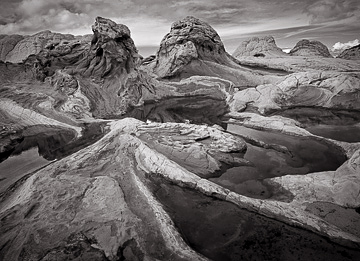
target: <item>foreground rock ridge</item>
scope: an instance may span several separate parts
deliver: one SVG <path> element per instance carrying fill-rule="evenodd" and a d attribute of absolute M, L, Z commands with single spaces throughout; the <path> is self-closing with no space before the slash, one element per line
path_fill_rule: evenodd
<path fill-rule="evenodd" d="M 128 27 L 98 16 L 92 27 L 93 35 L 78 37 L 45 31 L 31 36 L 8 35 L 0 37 L 0 179 L 0 260 L 298 260 L 360 260 L 360 109 L 359 105 L 360 73 L 356 47 L 350 49 L 340 57 L 332 58 L 327 48 L 317 41 L 301 40 L 288 55 L 277 47 L 273 37 L 255 37 L 243 42 L 231 57 L 217 33 L 208 23 L 189 16 L 172 24 L 170 31 L 162 40 L 156 55 L 144 59 L 138 52 Z"/>

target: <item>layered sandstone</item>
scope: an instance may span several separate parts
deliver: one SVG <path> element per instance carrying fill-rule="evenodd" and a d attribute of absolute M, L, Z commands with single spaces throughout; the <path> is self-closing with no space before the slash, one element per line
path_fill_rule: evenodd
<path fill-rule="evenodd" d="M 236 58 L 239 58 L 244 56 L 263 57 L 278 57 L 287 56 L 287 54 L 283 52 L 281 48 L 277 47 L 275 40 L 272 36 L 267 36 L 263 37 L 254 37 L 244 41 L 241 44 L 235 51 L 232 55 Z"/>
<path fill-rule="evenodd" d="M 305 39 L 303 39 L 296 44 L 294 48 L 290 50 L 289 54 L 292 56 L 309 56 L 328 57 L 332 57 L 328 49 L 325 45 L 318 41 L 312 41 Z"/>
<path fill-rule="evenodd" d="M 223 44 L 217 32 L 208 24 L 196 18 L 189 16 L 172 24 L 170 31 L 162 40 L 155 59 L 149 62 L 145 67 L 150 69 L 156 76 L 162 79 L 180 79 L 196 75 L 218 77 L 232 81 L 235 85 L 244 86 L 251 86 L 259 84 L 263 82 L 268 82 L 273 80 L 272 76 L 264 76 L 264 72 L 252 71 L 238 65 L 236 60 L 226 52 Z"/>

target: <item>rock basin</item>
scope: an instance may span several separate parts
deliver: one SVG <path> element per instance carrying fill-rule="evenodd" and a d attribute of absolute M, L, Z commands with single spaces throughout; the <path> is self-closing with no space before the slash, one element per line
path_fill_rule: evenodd
<path fill-rule="evenodd" d="M 310 231 L 296 228 L 238 207 L 231 203 L 209 197 L 189 189 L 185 189 L 169 183 L 161 179 L 157 179 L 152 176 L 153 192 L 157 199 L 161 202 L 188 244 L 194 249 L 212 260 L 296 260 L 297 256 L 304 260 L 351 260 L 360 258 L 360 250 L 353 249 L 338 245 Z"/>
<path fill-rule="evenodd" d="M 337 147 L 328 143 L 322 142 L 313 138 L 292 136 L 274 132 L 257 130 L 234 124 L 228 124 L 227 131 L 245 138 L 248 141 L 246 154 L 243 157 L 251 163 L 247 166 L 229 167 L 220 177 L 211 179 L 210 180 L 216 183 L 243 195 L 258 198 L 269 198 L 273 196 L 272 192 L 273 188 L 267 184 L 264 180 L 270 178 L 286 175 L 293 175 L 306 174 L 315 172 L 335 170 L 345 162 L 346 158 L 345 154 Z M 289 193 L 284 192 L 289 198 Z"/>

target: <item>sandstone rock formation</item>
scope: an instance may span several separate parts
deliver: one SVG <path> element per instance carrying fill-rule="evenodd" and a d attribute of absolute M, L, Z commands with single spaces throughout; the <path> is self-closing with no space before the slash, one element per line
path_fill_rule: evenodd
<path fill-rule="evenodd" d="M 207 260 L 187 246 L 176 230 L 173 223 L 162 207 L 154 198 L 147 187 L 146 173 L 166 175 L 170 180 L 188 183 L 182 176 L 189 172 L 150 147 L 155 145 L 160 152 L 166 153 L 166 150 L 173 149 L 173 157 L 182 162 L 182 157 L 187 155 L 186 166 L 201 164 L 208 166 L 210 171 L 214 171 L 211 164 L 216 162 L 209 156 L 214 153 L 226 153 L 235 150 L 244 149 L 244 144 L 239 140 L 216 129 L 205 127 L 198 129 L 195 125 L 173 124 L 162 125 L 156 124 L 147 125 L 134 119 L 126 119 L 112 124 L 112 131 L 100 141 L 68 158 L 48 166 L 19 183 L 2 197 L 1 204 L 2 227 L 7 228 L 5 233 L 0 236 L 0 245 L 4 246 L 1 250 L 0 256 L 4 259 L 26 258 L 30 260 L 40 259 L 53 260 L 57 254 L 67 259 L 74 255 L 98 260 L 105 255 L 108 260 L 128 259 L 191 260 Z M 146 139 L 149 134 L 160 131 L 166 136 L 158 136 L 158 141 Z M 207 149 L 200 147 L 199 143 L 208 137 L 212 141 Z M 201 181 L 199 177 L 191 174 L 192 182 Z M 198 158 L 198 153 L 205 153 L 203 157 Z M 176 136 L 172 136 L 173 132 L 180 133 Z M 147 172 L 146 168 L 151 168 L 151 172 Z M 6 244 L 10 240 L 14 243 Z M 152 146 L 147 146 L 148 141 Z M 52 238 L 47 236 L 52 233 Z M 33 240 L 34 235 L 38 240 Z M 142 137 L 146 142 L 142 142 Z"/>
<path fill-rule="evenodd" d="M 289 54 L 292 56 L 307 56 L 332 57 L 328 49 L 325 45 L 318 41 L 312 41 L 305 39 L 303 39 L 296 44 L 294 48 L 290 50 Z"/>
<path fill-rule="evenodd" d="M 357 45 L 345 50 L 336 57 L 339 58 L 350 60 L 359 60 L 360 58 L 360 45 Z"/>
<path fill-rule="evenodd" d="M 287 56 L 287 54 L 282 51 L 281 48 L 277 47 L 275 40 L 272 36 L 266 36 L 264 37 L 254 37 L 247 40 L 243 41 L 233 54 L 234 58 L 239 58 L 244 56 L 265 57 L 278 57 Z"/>
<path fill-rule="evenodd" d="M 208 24 L 196 18 L 189 16 L 172 24 L 170 32 L 162 40 L 155 59 L 147 65 L 153 73 L 160 78 L 165 79 L 180 79 L 196 75 L 207 76 L 213 76 L 232 81 L 235 85 L 242 86 L 251 86 L 256 85 L 262 82 L 268 82 L 273 80 L 272 77 L 265 77 L 264 72 L 252 71 L 246 68 L 239 66 L 234 58 L 226 52 L 223 44 L 217 32 Z"/>
<path fill-rule="evenodd" d="M 11 50 L 13 50 L 17 43 L 23 39 L 24 37 L 25 36 L 17 35 L 3 35 L 0 40 L 0 61 L 5 61 L 7 60 L 7 56 Z"/>
<path fill-rule="evenodd" d="M 222 248 L 235 260 L 265 259 L 247 250 L 263 247 L 272 252 L 273 236 L 281 241 L 287 256 L 284 260 L 295 259 L 287 235 L 290 230 L 303 242 L 317 242 L 305 250 L 307 257 L 315 259 L 313 253 L 326 253 L 330 259 L 359 259 L 360 234 L 358 213 L 360 205 L 359 188 L 359 143 L 338 142 L 312 134 L 305 129 L 306 117 L 314 124 L 325 121 L 341 124 L 338 111 L 345 112 L 353 124 L 360 121 L 359 93 L 360 85 L 358 62 L 320 57 L 288 56 L 265 59 L 244 56 L 238 61 L 227 54 L 218 34 L 207 24 L 190 16 L 173 24 L 170 33 L 164 37 L 157 55 L 144 60 L 139 56 L 127 27 L 98 16 L 94 22 L 92 39 L 52 35 L 46 31 L 32 39 L 37 43 L 33 49 L 24 44 L 24 54 L 9 53 L 11 48 L 29 37 L 14 37 L 9 49 L 4 49 L 7 57 L 24 61 L 18 64 L 0 62 L 0 156 L 8 157 L 13 150 L 21 151 L 33 147 L 27 139 L 31 136 L 41 155 L 46 155 L 51 146 L 44 137 L 34 137 L 39 133 L 44 136 L 59 131 L 69 132 L 70 146 L 57 148 L 61 151 L 48 159 L 55 161 L 31 173 L 21 173 L 22 178 L 0 195 L 0 260 L 60 260 L 71 259 L 94 260 L 207 260 L 202 254 L 211 257 L 208 252 Z M 231 168 L 255 168 L 263 163 L 265 171 L 261 177 L 249 172 L 233 172 L 235 179 L 249 179 L 249 190 L 260 187 L 267 197 L 255 197 L 237 190 L 230 180 L 215 182 Z M 194 229 L 198 238 L 212 238 L 214 242 L 203 249 L 198 248 L 198 241 L 191 241 L 174 216 L 184 214 L 185 226 L 190 223 L 193 209 L 200 209 L 209 220 L 203 221 L 206 234 L 199 226 Z M 301 163 L 292 149 L 283 145 L 284 133 L 303 137 L 291 137 L 302 146 L 302 140 L 315 140 L 321 145 L 317 157 L 307 157 L 310 163 Z M 333 171 L 309 173 L 310 165 L 320 159 L 328 167 L 335 154 L 341 159 Z M 264 132 L 264 137 L 242 133 L 231 134 L 231 128 L 226 129 L 226 124 L 278 132 Z M 310 114 L 292 118 L 290 111 L 299 107 L 319 111 L 314 117 Z M 161 192 L 166 198 L 183 195 L 175 200 L 181 211 L 160 200 Z M 226 232 L 216 233 L 207 227 L 209 221 L 220 220 L 215 226 L 228 228 Z M 230 208 L 241 209 L 249 221 L 242 221 L 239 212 L 219 213 Z M 270 37 L 263 43 L 271 47 L 266 55 L 275 54 L 274 43 Z M 265 174 L 273 174 L 272 166 L 284 172 L 265 178 Z M 211 204 L 225 207 L 206 212 Z M 117 120 L 125 115 L 143 120 L 128 118 Z M 194 208 L 187 208 L 192 198 Z M 268 222 L 278 224 L 269 229 Z M 245 242 L 236 246 L 239 238 Z M 243 258 L 237 258 L 239 248 Z M 253 224 L 253 218 L 262 222 Z M 235 221 L 229 226 L 228 219 Z M 101 132 L 98 136 L 95 127 Z M 268 158 L 271 162 L 265 167 Z"/>
<path fill-rule="evenodd" d="M 24 61 L 27 57 L 33 54 L 37 54 L 45 48 L 45 46 L 51 43 L 56 44 L 64 40 L 73 40 L 76 38 L 72 35 L 65 35 L 58 33 L 53 33 L 49 31 L 43 31 L 31 36 L 25 37 L 21 40 L 16 43 L 10 51 L 6 51 L 6 49 L 3 49 L 4 55 L 1 60 L 7 62 L 16 63 L 20 63 Z M 8 38 L 4 38 L 3 41 L 8 40 Z M 6 48 L 10 48 L 9 47 L 8 43 Z"/>
<path fill-rule="evenodd" d="M 359 74 L 328 72 L 310 72 L 306 73 L 295 73 L 286 77 L 280 82 L 275 85 L 261 85 L 255 88 L 251 88 L 235 93 L 231 106 L 234 111 L 240 111 L 245 110 L 248 105 L 255 107 L 260 113 L 265 114 L 271 111 L 300 106 L 311 106 L 337 109 L 360 110 L 357 101 L 360 87 Z"/>
<path fill-rule="evenodd" d="M 111 132 L 98 142 L 64 159 L 51 164 L 18 182 L 0 198 L 0 215 L 5 232 L 0 235 L 1 250 L 0 255 L 3 259 L 19 259 L 35 260 L 39 259 L 52 260 L 59 256 L 65 259 L 75 256 L 85 258 L 116 260 L 120 258 L 133 259 L 137 258 L 167 260 L 207 260 L 185 244 L 168 215 L 150 191 L 152 178 L 161 177 L 183 187 L 196 190 L 206 195 L 230 202 L 257 213 L 308 229 L 343 244 L 356 244 L 360 239 L 313 214 L 304 210 L 301 202 L 295 201 L 289 203 L 271 200 L 260 200 L 239 195 L 196 175 L 192 172 L 197 164 L 207 166 L 212 173 L 213 158 L 219 157 L 229 162 L 231 152 L 245 149 L 240 139 L 213 128 L 182 124 L 164 124 L 152 123 L 148 124 L 132 119 L 125 119 L 111 124 Z M 357 252 L 352 250 L 346 253 L 355 257 Z M 204 153 L 208 153 L 207 157 L 198 157 Z M 357 200 L 351 204 L 357 206 Z"/>

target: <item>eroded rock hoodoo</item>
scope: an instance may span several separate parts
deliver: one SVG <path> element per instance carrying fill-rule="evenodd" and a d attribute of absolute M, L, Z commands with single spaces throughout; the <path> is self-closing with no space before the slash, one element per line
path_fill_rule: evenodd
<path fill-rule="evenodd" d="M 302 39 L 304 40 L 299 41 L 296 45 L 291 51 L 290 49 L 290 55 L 293 56 L 309 56 L 328 57 L 332 57 L 328 49 L 325 45 L 318 41 L 311 41 L 306 39 Z"/>
<path fill-rule="evenodd" d="M 274 37 L 270 36 L 265 36 L 263 37 L 254 37 L 244 41 L 241 44 L 235 51 L 232 55 L 236 58 L 245 56 L 264 57 L 278 57 L 287 56 L 287 54 L 283 52 L 281 48 L 277 47 Z"/>
<path fill-rule="evenodd" d="M 155 59 L 146 62 L 143 67 L 152 72 L 160 79 L 178 80 L 193 76 L 217 77 L 228 80 L 239 86 L 254 86 L 264 82 L 270 81 L 270 77 L 264 77 L 264 72 L 255 72 L 239 65 L 238 61 L 225 51 L 224 45 L 216 31 L 208 24 L 194 17 L 189 16 L 172 24 L 170 32 L 164 37 L 161 43 Z"/>
<path fill-rule="evenodd" d="M 160 76 L 164 77 L 176 74 L 182 70 L 184 66 L 188 65 L 192 60 L 199 59 L 221 62 L 226 62 L 228 58 L 226 55 L 224 46 L 217 32 L 208 24 L 194 17 L 189 16 L 172 24 L 170 33 L 165 36 L 161 42 L 157 55 L 157 59 L 155 68 L 155 72 Z"/>

